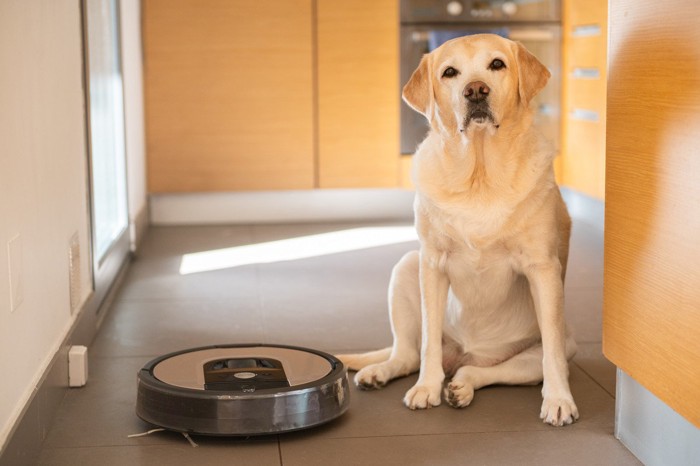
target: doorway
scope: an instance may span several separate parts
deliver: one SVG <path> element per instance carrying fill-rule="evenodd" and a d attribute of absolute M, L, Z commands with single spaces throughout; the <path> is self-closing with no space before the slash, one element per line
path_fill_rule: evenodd
<path fill-rule="evenodd" d="M 127 196 L 124 108 L 121 55 L 119 31 L 119 0 L 82 0 L 87 128 L 91 207 L 91 248 L 95 302 L 98 308 L 117 276 L 129 253 L 129 238 Z"/>

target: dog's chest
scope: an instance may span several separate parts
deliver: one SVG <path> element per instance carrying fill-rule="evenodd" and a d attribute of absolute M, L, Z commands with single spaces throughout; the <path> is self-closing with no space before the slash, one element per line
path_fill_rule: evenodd
<path fill-rule="evenodd" d="M 423 230 L 425 238 L 438 249 L 449 251 L 463 249 L 476 253 L 498 242 L 505 232 L 504 228 L 513 211 L 507 204 L 500 202 L 481 203 L 477 202 L 437 202 L 424 199 L 418 212 L 419 230 Z"/>
<path fill-rule="evenodd" d="M 504 283 L 511 279 L 513 271 L 512 253 L 507 246 L 507 241 L 505 237 L 508 233 L 505 227 L 511 212 L 504 204 L 492 203 L 487 206 L 482 206 L 477 203 L 470 205 L 438 205 L 431 202 L 419 217 L 419 232 L 423 243 L 432 254 L 438 268 L 449 275 L 452 282 L 469 282 L 475 285 L 484 282 Z"/>

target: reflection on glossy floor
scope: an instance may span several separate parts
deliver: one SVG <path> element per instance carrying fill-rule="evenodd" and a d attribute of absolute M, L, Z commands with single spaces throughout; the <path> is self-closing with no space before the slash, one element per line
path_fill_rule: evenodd
<path fill-rule="evenodd" d="M 566 316 L 576 335 L 580 350 L 571 367 L 571 388 L 582 416 L 579 422 L 566 428 L 552 428 L 539 421 L 540 387 L 489 387 L 478 391 L 471 406 L 460 410 L 444 405 L 425 411 L 410 411 L 402 406 L 403 393 L 415 382 L 415 375 L 395 382 L 378 392 L 363 392 L 352 388 L 351 408 L 343 417 L 324 426 L 303 432 L 248 439 L 194 437 L 200 448 L 194 448 L 180 435 L 167 432 L 131 439 L 126 436 L 151 428 L 134 415 L 137 370 L 156 355 L 200 345 L 261 342 L 301 345 L 331 352 L 372 349 L 390 345 L 391 337 L 385 301 L 390 270 L 403 253 L 417 246 L 402 224 L 325 224 L 201 227 L 156 227 L 151 230 L 90 350 L 90 378 L 86 387 L 69 391 L 41 452 L 41 465 L 216 465 L 402 465 L 519 464 L 547 465 L 640 464 L 613 436 L 615 369 L 601 356 L 602 232 L 593 226 L 575 220 L 566 291 Z M 337 250 L 319 238 L 340 237 L 346 247 L 349 236 L 373 240 Z M 386 241 L 377 243 L 377 234 L 360 234 L 357 230 L 380 227 L 387 235 Z M 301 239 L 315 234 L 312 241 Z"/>

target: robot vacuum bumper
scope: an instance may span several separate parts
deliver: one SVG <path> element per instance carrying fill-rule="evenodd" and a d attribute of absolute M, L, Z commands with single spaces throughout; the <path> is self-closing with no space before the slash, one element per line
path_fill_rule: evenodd
<path fill-rule="evenodd" d="M 242 436 L 270 434 L 304 429 L 325 423 L 343 414 L 349 406 L 349 392 L 346 370 L 339 360 L 324 352 L 298 347 L 259 344 L 261 345 L 226 345 L 195 348 L 165 355 L 150 361 L 139 371 L 136 414 L 148 423 L 174 431 L 209 435 Z"/>

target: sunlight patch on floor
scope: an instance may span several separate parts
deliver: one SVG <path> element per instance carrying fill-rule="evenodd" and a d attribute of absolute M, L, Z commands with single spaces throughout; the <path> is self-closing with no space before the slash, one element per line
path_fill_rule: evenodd
<path fill-rule="evenodd" d="M 369 227 L 344 230 L 268 242 L 193 253 L 183 255 L 180 267 L 180 275 L 219 270 L 246 265 L 278 262 L 296 260 L 364 249 L 418 240 L 414 226 L 385 226 L 383 227 Z"/>

